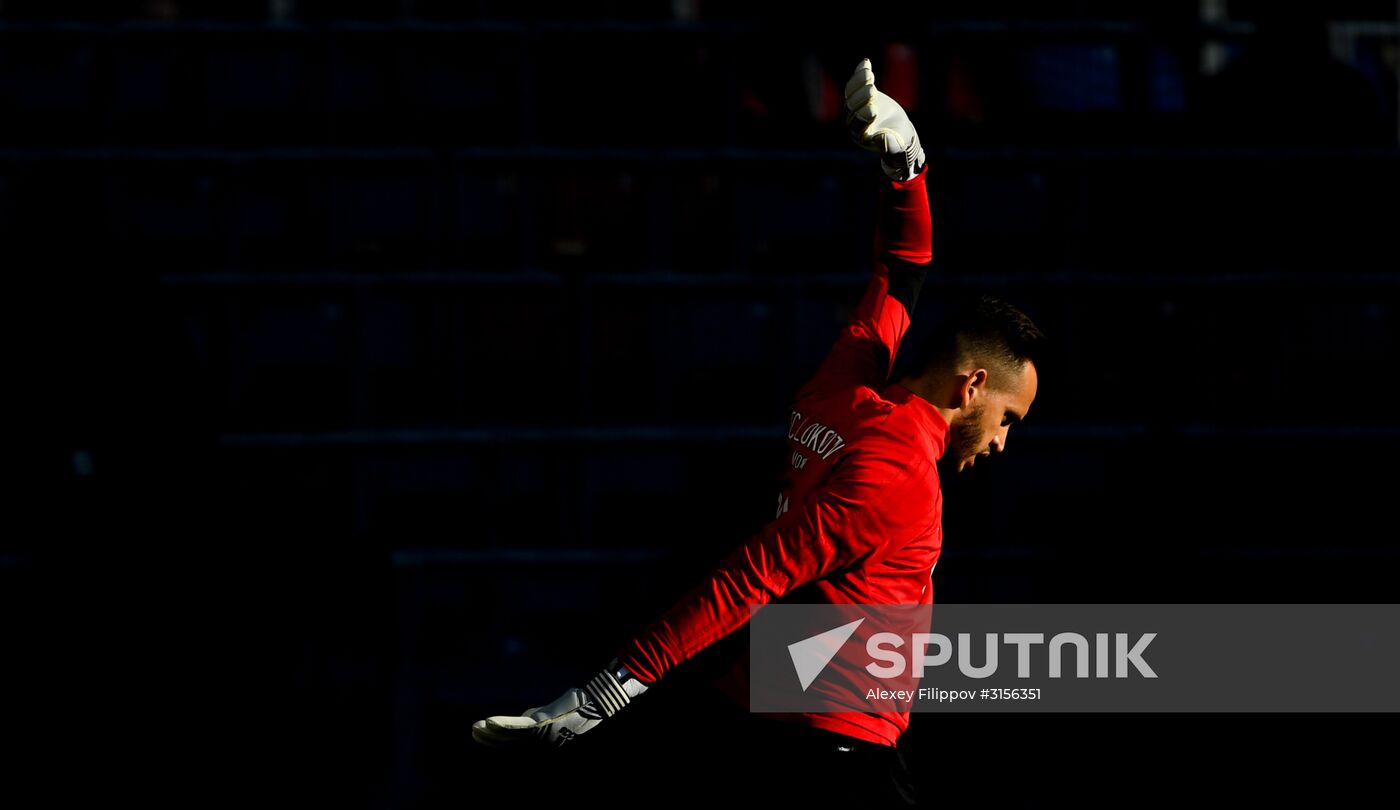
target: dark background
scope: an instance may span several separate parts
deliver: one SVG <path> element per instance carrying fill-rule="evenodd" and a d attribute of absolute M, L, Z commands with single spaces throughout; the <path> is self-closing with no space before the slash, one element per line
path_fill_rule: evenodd
<path fill-rule="evenodd" d="M 789 398 L 827 350 L 867 279 L 879 164 L 845 136 L 840 91 L 858 59 L 871 56 L 878 85 L 908 108 L 929 153 L 935 263 L 909 342 L 959 295 L 992 291 L 1026 308 L 1055 342 L 1032 414 L 997 460 L 944 482 L 946 546 L 934 581 L 939 602 L 1394 602 L 1398 545 L 1393 527 L 1397 329 L 1397 69 L 1400 29 L 1395 2 L 1030 2 L 872 3 L 830 10 L 703 0 L 593 3 L 412 0 L 50 3 L 0 0 L 0 263 L 9 289 L 14 507 L 0 550 L 10 774 L 46 800 L 89 789 L 203 805 L 234 796 L 350 807 L 462 807 L 506 783 L 566 806 L 577 775 L 552 779 L 471 746 L 470 721 L 540 703 L 582 680 L 772 512 Z M 1195 801 L 1346 795 L 1370 777 L 1355 741 L 1379 723 L 1354 717 L 922 716 L 906 736 L 916 776 L 943 805 L 1033 806 L 1174 797 Z M 642 734 L 662 711 L 638 707 L 630 744 L 675 745 L 701 779 L 725 756 Z M 702 681 L 703 661 L 652 702 L 684 716 L 685 680 Z M 592 757 L 625 756 L 628 735 L 601 731 Z"/>

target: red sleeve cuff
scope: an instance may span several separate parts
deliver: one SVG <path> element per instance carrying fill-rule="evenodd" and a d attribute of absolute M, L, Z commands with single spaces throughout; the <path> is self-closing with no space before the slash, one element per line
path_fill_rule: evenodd
<path fill-rule="evenodd" d="M 659 678 L 654 669 L 641 658 L 639 645 L 634 640 L 628 644 L 624 650 L 617 657 L 618 662 L 623 666 L 639 681 L 648 686 L 654 684 Z"/>
<path fill-rule="evenodd" d="M 920 168 L 919 172 L 908 180 L 904 181 L 900 181 L 886 178 L 891 188 L 903 190 L 912 188 L 923 185 L 929 164 L 925 161 L 924 166 Z"/>

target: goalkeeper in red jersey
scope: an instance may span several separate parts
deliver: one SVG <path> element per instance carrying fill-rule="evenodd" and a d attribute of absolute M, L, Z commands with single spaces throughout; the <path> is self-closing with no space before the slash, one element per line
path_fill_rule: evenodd
<path fill-rule="evenodd" d="M 943 458 L 957 473 L 1005 447 L 1010 428 L 1027 415 L 1037 391 L 1037 359 L 1044 337 L 1026 315 L 989 297 L 941 325 L 920 366 L 896 381 L 888 380 L 931 261 L 931 229 L 924 149 L 903 107 L 876 88 L 869 59 L 857 66 L 845 89 L 848 125 L 856 144 L 879 155 L 883 173 L 874 246 L 874 272 L 857 307 L 814 376 L 796 393 L 789 418 L 788 443 L 792 460 L 783 477 L 774 519 L 732 552 L 704 580 L 619 651 L 611 664 L 586 684 L 520 716 L 487 718 L 473 725 L 473 738 L 486 745 L 563 745 L 605 722 L 676 667 L 745 625 L 752 606 L 775 602 L 931 605 L 931 577 L 942 547 L 942 503 L 937 463 Z M 909 781 L 895 743 L 909 724 L 906 712 L 791 714 L 780 719 L 743 715 L 805 767 L 866 771 L 860 806 L 910 804 Z M 747 701 L 746 668 L 741 662 L 719 685 L 741 708 Z"/>

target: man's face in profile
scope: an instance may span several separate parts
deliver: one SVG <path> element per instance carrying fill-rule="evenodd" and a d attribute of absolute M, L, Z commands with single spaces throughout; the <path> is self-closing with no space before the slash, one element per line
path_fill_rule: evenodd
<path fill-rule="evenodd" d="M 1017 376 L 999 390 L 990 387 L 992 380 L 988 379 L 988 386 L 978 403 L 959 413 L 950 424 L 950 449 L 956 461 L 955 473 L 974 465 L 977 458 L 1005 450 L 1010 428 L 1026 416 L 1037 392 L 1039 376 L 1033 363 L 1025 362 Z"/>

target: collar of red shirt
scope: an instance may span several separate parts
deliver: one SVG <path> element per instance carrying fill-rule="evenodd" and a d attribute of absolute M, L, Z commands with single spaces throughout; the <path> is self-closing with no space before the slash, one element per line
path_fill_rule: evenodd
<path fill-rule="evenodd" d="M 886 400 L 902 406 L 907 405 L 919 414 L 921 423 L 925 426 L 936 449 L 935 458 L 941 458 L 947 446 L 949 425 L 940 412 L 929 402 L 898 383 L 892 383 L 885 388 L 883 395 Z"/>

